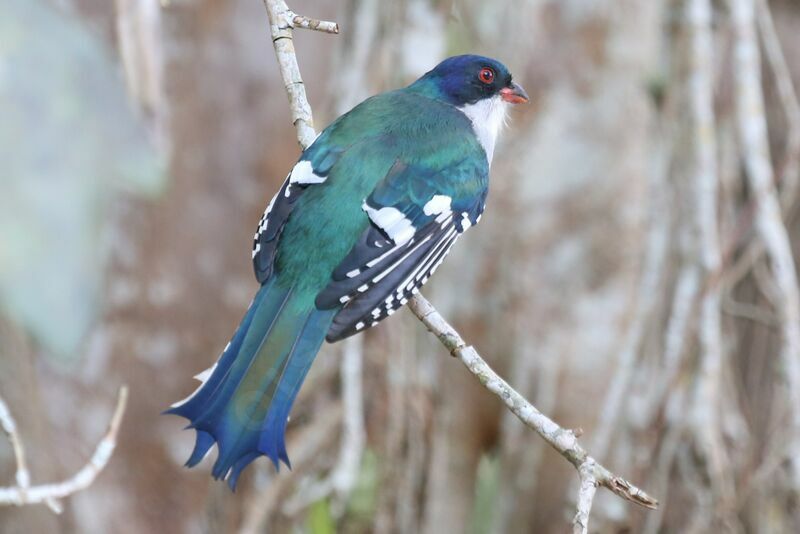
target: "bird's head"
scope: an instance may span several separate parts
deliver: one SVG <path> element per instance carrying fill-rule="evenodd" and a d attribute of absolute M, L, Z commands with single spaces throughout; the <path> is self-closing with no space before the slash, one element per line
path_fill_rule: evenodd
<path fill-rule="evenodd" d="M 462 55 L 447 58 L 412 85 L 435 91 L 435 96 L 457 107 L 462 107 L 492 98 L 514 104 L 528 102 L 528 95 L 520 85 L 513 81 L 512 76 L 506 66 L 494 59 L 476 55 Z"/>
<path fill-rule="evenodd" d="M 411 85 L 408 89 L 448 103 L 458 108 L 471 122 L 476 135 L 486 154 L 487 160 L 491 164 L 496 140 L 505 120 L 507 104 L 523 103 L 530 99 L 522 87 L 512 80 L 512 76 L 506 67 L 498 61 L 490 58 L 474 55 L 462 55 L 448 58 Z"/>

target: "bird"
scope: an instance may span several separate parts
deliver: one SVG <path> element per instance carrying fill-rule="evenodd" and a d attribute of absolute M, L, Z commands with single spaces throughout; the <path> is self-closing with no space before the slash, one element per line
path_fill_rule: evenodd
<path fill-rule="evenodd" d="M 195 377 L 202 383 L 189 397 L 172 405 L 165 413 L 183 416 L 196 432 L 195 446 L 185 466 L 194 467 L 217 445 L 218 453 L 211 475 L 225 480 L 233 491 L 244 468 L 259 456 L 267 456 L 279 470 L 281 461 L 291 468 L 284 439 L 291 406 L 323 341 L 335 342 L 370 328 L 398 310 L 429 280 L 461 234 L 480 221 L 488 193 L 490 163 L 509 105 L 527 102 L 530 98 L 501 61 L 477 55 L 461 55 L 447 58 L 407 87 L 371 96 L 335 120 L 305 149 L 262 215 L 253 239 L 252 260 L 259 287 L 242 320 L 214 366 Z"/>

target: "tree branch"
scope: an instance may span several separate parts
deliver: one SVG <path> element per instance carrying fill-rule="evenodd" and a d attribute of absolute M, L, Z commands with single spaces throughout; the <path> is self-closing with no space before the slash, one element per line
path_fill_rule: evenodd
<path fill-rule="evenodd" d="M 57 500 L 73 494 L 90 486 L 107 464 L 115 448 L 117 436 L 125 409 L 128 395 L 127 387 L 123 386 L 120 390 L 116 407 L 107 432 L 97 446 L 93 455 L 83 468 L 70 478 L 58 483 L 29 486 L 30 479 L 25 462 L 24 448 L 18 434 L 15 422 L 4 401 L 0 398 L 0 424 L 9 437 L 13 447 L 17 463 L 17 485 L 10 487 L 0 487 L 0 505 L 7 505 L 11 504 L 19 506 L 33 504 L 46 503 L 55 513 L 60 513 L 61 507 Z"/>
<path fill-rule="evenodd" d="M 297 131 L 298 142 L 304 150 L 317 138 L 314 130 L 312 113 L 301 77 L 292 39 L 292 29 L 295 24 L 295 19 L 310 20 L 295 14 L 291 11 L 283 0 L 264 0 L 270 23 L 271 36 L 282 79 L 287 93 L 293 123 Z M 319 24 L 315 27 L 311 24 L 305 25 L 299 27 L 314 29 L 319 29 Z"/>
<path fill-rule="evenodd" d="M 16 473 L 15 478 L 17 486 L 23 492 L 29 488 L 30 482 L 30 475 L 27 466 L 25 449 L 18 432 L 16 423 L 4 400 L 0 397 L 0 425 L 11 443 L 15 458 L 16 464 Z"/>
<path fill-rule="evenodd" d="M 491 369 L 472 346 L 468 346 L 458 333 L 425 298 L 418 294 L 409 300 L 408 307 L 455 357 L 459 358 L 462 362 L 479 380 L 484 387 L 500 398 L 512 412 L 525 424 L 537 432 L 549 444 L 579 470 L 584 469 L 592 474 L 598 485 L 605 487 L 624 499 L 649 508 L 656 508 L 657 501 L 629 482 L 615 475 L 591 457 L 585 449 L 580 445 L 574 432 L 568 429 L 564 429 L 538 410 Z"/>
<path fill-rule="evenodd" d="M 784 150 L 783 160 L 780 166 L 776 182 L 781 188 L 780 200 L 784 211 L 788 211 L 796 200 L 798 185 L 798 173 L 800 169 L 800 105 L 793 83 L 790 70 L 782 50 L 770 8 L 766 0 L 757 0 L 756 15 L 759 29 L 762 37 L 765 54 L 765 58 L 772 69 L 780 101 L 786 116 L 787 126 L 786 144 Z"/>
<path fill-rule="evenodd" d="M 788 429 L 791 444 L 787 451 L 795 491 L 800 491 L 800 461 L 794 453 L 800 445 L 800 387 L 800 294 L 793 255 L 787 230 L 783 223 L 780 203 L 774 181 L 774 170 L 770 159 L 767 126 L 761 80 L 760 55 L 756 35 L 755 0 L 729 0 L 735 36 L 734 55 L 734 68 L 736 116 L 747 178 L 755 203 L 755 226 L 770 262 L 773 279 L 779 289 L 776 306 L 781 318 L 781 355 L 783 370 L 788 386 L 789 404 L 792 408 L 792 418 Z"/>
<path fill-rule="evenodd" d="M 576 513 L 573 519 L 573 534 L 586 534 L 588 531 L 588 521 L 597 487 L 598 483 L 594 475 L 592 467 L 592 462 L 586 462 L 579 467 L 580 481 L 580 485 L 577 503 L 577 508 Z"/>
<path fill-rule="evenodd" d="M 334 22 L 324 21 L 319 20 L 295 14 L 289 10 L 288 14 L 292 22 L 292 27 L 297 28 L 297 27 L 334 34 L 339 34 L 339 29 L 338 24 Z"/>
<path fill-rule="evenodd" d="M 581 480 L 577 512 L 573 523 L 575 532 L 587 532 L 588 518 L 596 487 L 603 486 L 622 498 L 654 510 L 658 504 L 656 500 L 626 480 L 615 475 L 591 457 L 580 445 L 574 432 L 561 427 L 539 411 L 492 370 L 473 347 L 467 345 L 463 339 L 425 298 L 418 294 L 409 300 L 408 307 L 440 341 L 454 357 L 458 357 L 483 386 L 499 397 L 522 422 L 534 430 L 573 465 L 580 472 Z M 315 138 L 311 108 L 306 97 L 292 41 L 292 24 L 287 17 L 294 16 L 283 0 L 264 0 L 269 16 L 274 47 L 289 100 L 292 118 L 297 130 L 298 141 L 303 148 L 309 146 Z"/>

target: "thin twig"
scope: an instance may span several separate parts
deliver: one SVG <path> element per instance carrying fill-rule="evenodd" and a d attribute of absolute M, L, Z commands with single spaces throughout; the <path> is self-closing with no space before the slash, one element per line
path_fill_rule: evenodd
<path fill-rule="evenodd" d="M 307 29 L 334 34 L 339 34 L 339 29 L 338 24 L 334 22 L 319 20 L 299 15 L 298 15 L 288 10 L 288 14 L 292 22 L 292 27 L 297 28 L 297 27 Z"/>
<path fill-rule="evenodd" d="M 479 380 L 484 387 L 499 397 L 520 420 L 538 433 L 554 448 L 580 471 L 582 480 L 590 480 L 594 486 L 603 486 L 622 498 L 654 510 L 658 504 L 656 500 L 626 480 L 615 475 L 595 460 L 583 449 L 572 431 L 561 427 L 538 410 L 491 369 L 473 347 L 467 345 L 455 329 L 451 327 L 425 298 L 418 294 L 409 300 L 408 306 L 411 310 L 441 342 L 453 356 L 458 357 Z M 283 0 L 264 0 L 270 19 L 273 43 L 288 96 L 293 120 L 297 130 L 298 140 L 303 148 L 310 145 L 315 138 L 311 108 L 307 101 L 292 41 L 291 25 L 286 19 L 291 12 Z M 580 507 L 576 518 L 586 523 L 593 495 L 582 492 L 579 501 Z M 586 511 L 586 518 L 581 514 Z"/>
<path fill-rule="evenodd" d="M 57 483 L 34 486 L 24 485 L 17 481 L 17 486 L 12 487 L 0 488 L 0 505 L 12 504 L 17 506 L 44 503 L 56 512 L 61 510 L 56 500 L 69 496 L 90 486 L 107 464 L 116 446 L 117 435 L 126 406 L 128 395 L 128 388 L 124 386 L 120 389 L 116 407 L 110 422 L 108 430 L 97 446 L 93 455 L 80 471 L 67 480 Z M 0 399 L 0 419 L 6 416 L 3 422 L 3 427 L 8 433 L 16 452 L 22 445 L 15 430 L 9 431 L 9 428 L 14 429 L 15 425 L 4 403 Z M 6 425 L 10 420 L 11 426 Z"/>
<path fill-rule="evenodd" d="M 577 502 L 577 509 L 573 521 L 573 534 L 588 534 L 588 522 L 592 506 L 598 483 L 594 475 L 593 465 L 594 461 L 590 459 L 590 461 L 585 462 L 579 467 L 580 479 L 580 487 Z"/>
<path fill-rule="evenodd" d="M 282 79 L 284 83 L 288 98 L 292 117 L 292 121 L 296 128 L 298 141 L 304 150 L 317 138 L 314 130 L 312 113 L 301 77 L 292 39 L 292 29 L 298 16 L 291 11 L 283 0 L 264 0 L 270 23 L 271 36 Z"/>
<path fill-rule="evenodd" d="M 796 199 L 800 167 L 800 103 L 792 79 L 791 74 L 781 47 L 770 8 L 766 0 L 757 0 L 757 9 L 756 16 L 764 47 L 765 57 L 773 72 L 780 101 L 786 115 L 787 127 L 787 138 L 782 161 L 777 178 L 777 184 L 781 189 L 781 202 L 784 212 L 788 211 Z"/>
<path fill-rule="evenodd" d="M 15 458 L 16 464 L 16 475 L 15 477 L 18 488 L 23 492 L 27 491 L 30 485 L 30 474 L 27 466 L 25 449 L 19 434 L 16 423 L 4 400 L 0 397 L 0 425 L 11 443 Z"/>

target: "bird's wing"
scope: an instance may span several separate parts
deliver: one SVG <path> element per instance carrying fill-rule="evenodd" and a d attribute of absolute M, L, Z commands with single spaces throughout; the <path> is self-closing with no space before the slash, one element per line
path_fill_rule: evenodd
<path fill-rule="evenodd" d="M 303 154 L 285 180 L 282 186 L 270 202 L 260 220 L 255 234 L 252 252 L 254 270 L 257 280 L 262 284 L 271 276 L 277 246 L 281 232 L 296 202 L 308 187 L 325 182 L 332 168 L 339 159 L 346 148 L 329 139 L 330 135 L 324 132 Z"/>
<path fill-rule="evenodd" d="M 402 306 L 428 279 L 441 263 L 460 234 L 478 222 L 484 206 L 488 182 L 488 165 L 484 154 L 476 152 L 474 157 L 461 157 L 456 161 L 432 162 L 408 164 L 398 160 L 386 176 L 363 202 L 362 208 L 371 222 L 350 252 L 333 272 L 330 284 L 315 298 L 318 309 L 329 309 L 341 306 L 326 337 L 329 342 L 339 340 L 376 324 Z"/>

